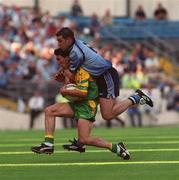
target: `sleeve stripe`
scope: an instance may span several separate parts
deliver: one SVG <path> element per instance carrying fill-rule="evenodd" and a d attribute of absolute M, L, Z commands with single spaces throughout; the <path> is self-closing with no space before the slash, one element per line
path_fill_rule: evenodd
<path fill-rule="evenodd" d="M 77 83 L 81 83 L 79 84 L 84 83 L 88 82 L 88 79 L 83 79 L 85 80 L 77 81 Z"/>
<path fill-rule="evenodd" d="M 82 90 L 80 89 L 81 92 L 85 92 L 85 93 L 89 91 L 85 90 Z"/>

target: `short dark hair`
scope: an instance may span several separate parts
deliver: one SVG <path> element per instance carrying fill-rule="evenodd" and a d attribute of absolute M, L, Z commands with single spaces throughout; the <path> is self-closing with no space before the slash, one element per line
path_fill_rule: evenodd
<path fill-rule="evenodd" d="M 61 36 L 66 39 L 66 38 L 70 38 L 74 39 L 74 33 L 71 29 L 67 27 L 65 27 L 61 28 L 58 32 L 57 30 L 56 36 Z"/>
<path fill-rule="evenodd" d="M 59 48 L 58 48 L 54 50 L 54 53 L 57 57 L 59 55 L 63 57 L 67 57 L 68 55 L 67 51 L 63 51 Z"/>

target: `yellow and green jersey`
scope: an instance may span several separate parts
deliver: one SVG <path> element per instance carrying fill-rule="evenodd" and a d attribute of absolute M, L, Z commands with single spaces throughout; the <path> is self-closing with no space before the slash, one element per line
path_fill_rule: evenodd
<path fill-rule="evenodd" d="M 95 81 L 93 79 L 87 71 L 82 68 L 80 68 L 77 72 L 75 76 L 75 81 L 78 89 L 83 92 L 87 92 L 87 98 L 86 96 L 85 100 L 80 101 L 70 102 L 69 103 L 74 112 L 74 118 L 79 119 L 85 119 L 94 122 L 97 111 L 98 101 L 98 88 Z"/>
<path fill-rule="evenodd" d="M 98 88 L 95 81 L 87 71 L 82 68 L 79 68 L 79 69 L 76 74 L 75 77 L 75 81 L 78 89 L 83 92 L 87 92 L 87 95 L 86 100 L 90 100 L 95 99 L 98 97 Z"/>

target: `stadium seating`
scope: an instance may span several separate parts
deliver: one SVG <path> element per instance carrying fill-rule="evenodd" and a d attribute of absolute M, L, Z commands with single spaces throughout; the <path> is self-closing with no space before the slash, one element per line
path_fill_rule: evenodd
<path fill-rule="evenodd" d="M 151 36 L 152 35 L 161 38 L 179 38 L 179 22 L 165 21 L 146 20 L 144 21 L 126 20 L 127 21 L 122 20 L 124 21 L 115 21 L 116 23 L 112 26 L 110 26 L 102 28 L 100 32 L 101 32 L 103 38 L 110 38 L 110 34 L 112 34 L 119 38 L 126 39 L 143 39 Z"/>
<path fill-rule="evenodd" d="M 100 32 L 103 38 L 111 38 L 109 34 L 112 34 L 119 38 L 126 39 L 141 39 L 145 38 L 149 35 L 151 34 L 161 38 L 179 38 L 179 21 L 168 21 L 164 20 L 160 21 L 157 21 L 153 19 L 142 20 L 138 21 L 130 18 L 114 18 L 113 21 L 113 25 L 111 26 L 102 27 Z M 90 17 L 71 17 L 70 15 L 66 15 L 68 18 L 74 20 L 77 24 L 80 29 L 83 29 L 85 27 L 89 27 L 90 25 Z"/>

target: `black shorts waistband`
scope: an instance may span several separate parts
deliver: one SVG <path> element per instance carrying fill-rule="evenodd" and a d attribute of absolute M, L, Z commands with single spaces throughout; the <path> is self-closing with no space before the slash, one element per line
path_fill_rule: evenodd
<path fill-rule="evenodd" d="M 108 72 L 114 71 L 118 71 L 113 67 L 110 67 L 110 68 L 103 72 L 101 75 L 97 76 L 91 76 L 95 79 L 98 79 L 99 78 Z"/>

